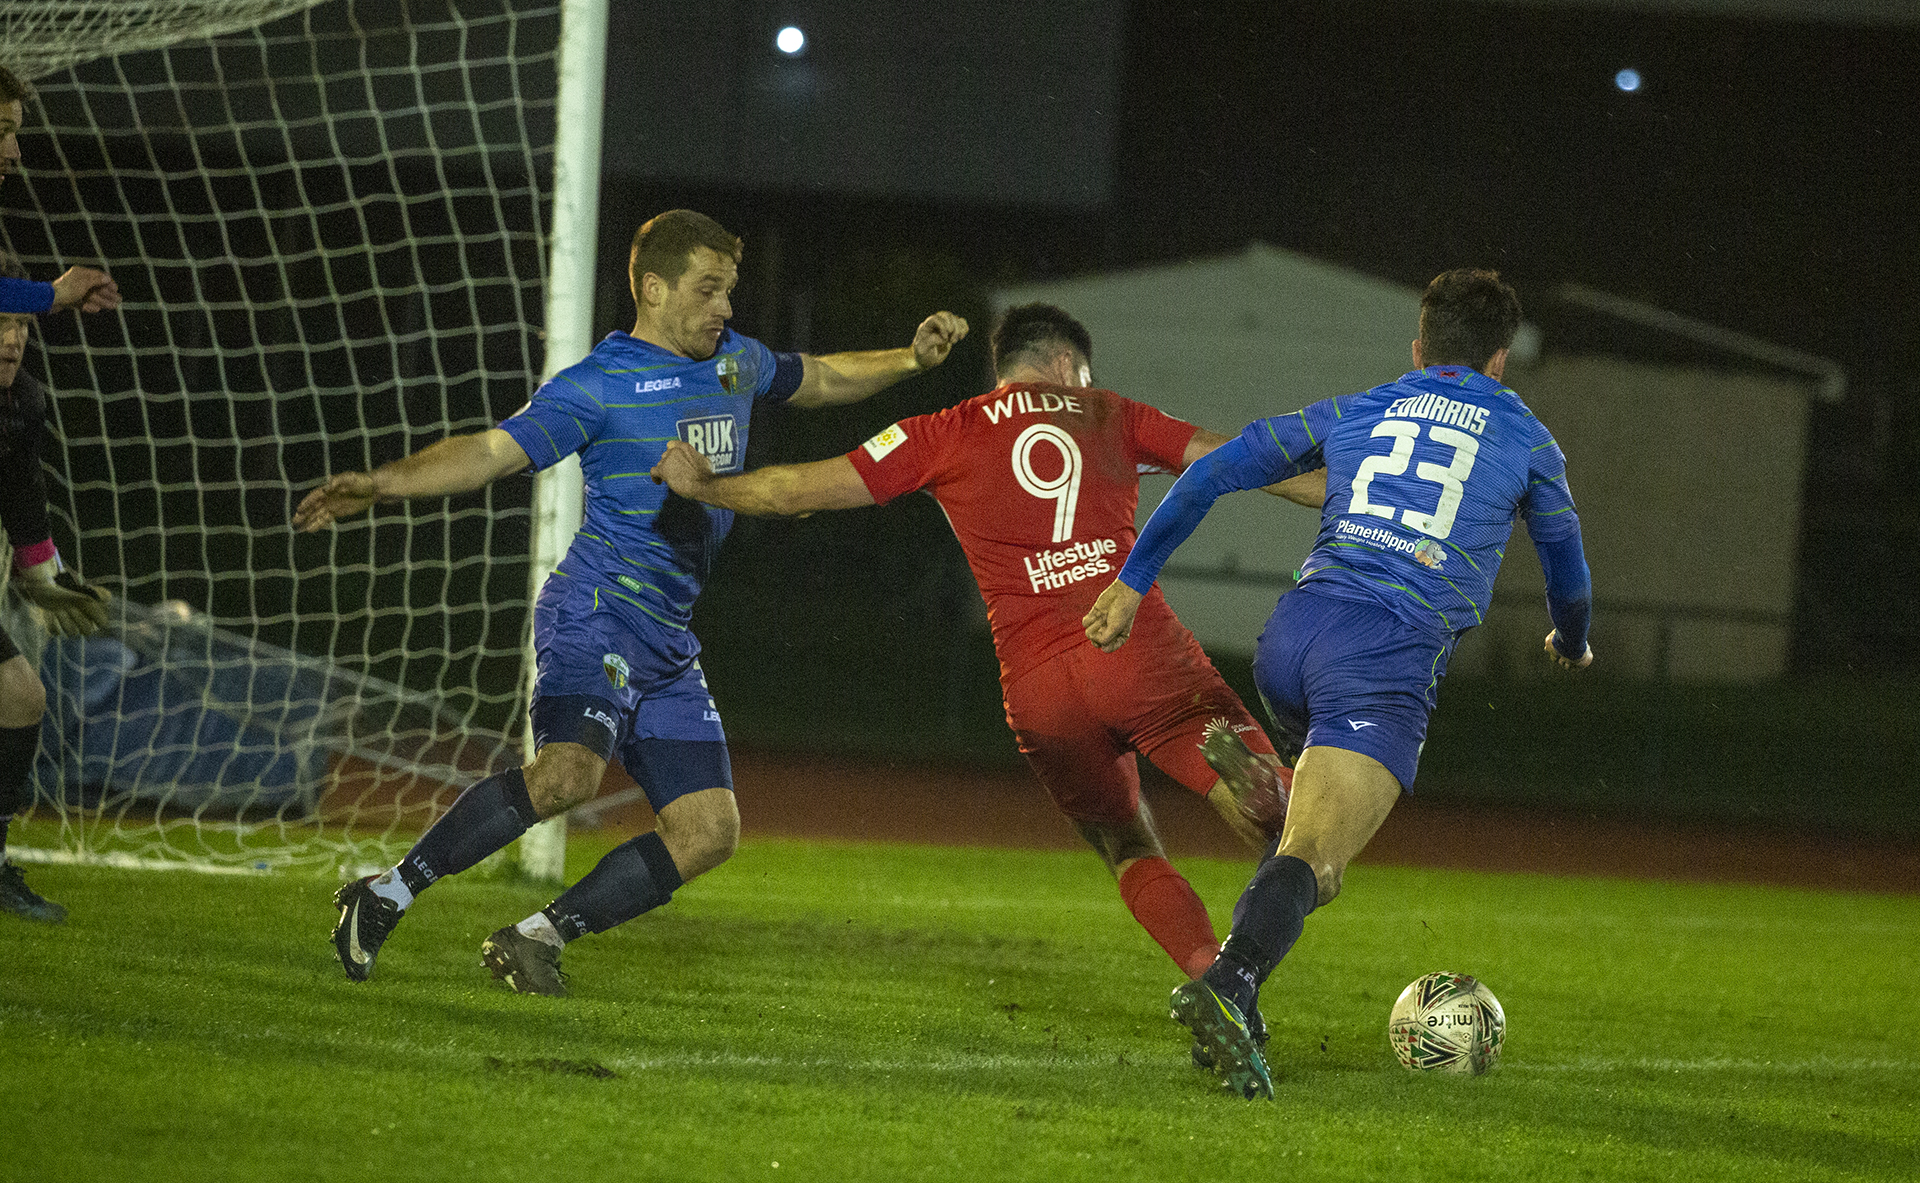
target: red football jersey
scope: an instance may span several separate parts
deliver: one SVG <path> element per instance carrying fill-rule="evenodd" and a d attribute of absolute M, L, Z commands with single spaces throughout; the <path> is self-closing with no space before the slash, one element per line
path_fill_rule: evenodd
<path fill-rule="evenodd" d="M 1034 383 L 1007 384 L 945 410 L 897 422 L 847 455 L 878 504 L 923 488 L 938 499 L 965 553 L 986 603 L 1004 679 L 1086 640 L 1081 619 L 1119 571 L 1134 542 L 1140 472 L 1179 472 L 1195 426 L 1109 391 Z M 1136 620 L 1135 633 L 1177 624 L 1156 585 L 1145 597 Z"/>

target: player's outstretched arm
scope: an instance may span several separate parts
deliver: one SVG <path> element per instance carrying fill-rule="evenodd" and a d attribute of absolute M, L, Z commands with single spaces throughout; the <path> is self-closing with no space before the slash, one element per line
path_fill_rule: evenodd
<path fill-rule="evenodd" d="M 1100 595 L 1082 621 L 1090 641 L 1103 652 L 1112 653 L 1128 640 L 1133 621 L 1144 596 L 1116 578 Z"/>
<path fill-rule="evenodd" d="M 1263 491 L 1305 507 L 1318 510 L 1324 506 L 1327 493 L 1327 471 L 1325 466 L 1263 487 Z"/>
<path fill-rule="evenodd" d="M 530 462 L 525 452 L 507 431 L 497 428 L 478 433 L 451 437 L 371 472 L 339 473 L 309 493 L 294 512 L 293 523 L 297 530 L 312 531 L 333 524 L 336 520 L 359 513 L 377 501 L 394 501 L 419 496 L 444 496 L 475 490 L 497 478 L 526 468 Z"/>
<path fill-rule="evenodd" d="M 1593 653 L 1587 639 L 1591 616 L 1592 591 L 1590 571 L 1586 562 L 1576 519 L 1570 512 L 1561 520 L 1572 522 L 1571 533 L 1545 542 L 1535 539 L 1536 552 L 1541 562 L 1545 579 L 1549 614 L 1555 626 L 1545 639 L 1545 650 L 1549 658 L 1567 669 L 1583 669 L 1592 663 Z"/>
<path fill-rule="evenodd" d="M 74 308 L 87 313 L 112 310 L 120 305 L 122 299 L 115 282 L 106 272 L 96 268 L 75 266 L 69 269 L 52 282 L 54 293 L 52 311 Z"/>
<path fill-rule="evenodd" d="M 1326 471 L 1324 467 L 1261 487 L 1264 491 L 1308 508 L 1319 509 L 1323 507 L 1326 495 Z M 1187 467 L 1232 439 L 1203 428 L 1197 428 L 1188 444 L 1183 462 Z"/>
<path fill-rule="evenodd" d="M 790 400 L 791 406 L 818 407 L 857 402 L 902 379 L 941 364 L 968 332 L 967 320 L 947 311 L 935 313 L 920 324 L 911 345 L 896 349 L 847 352 L 819 356 L 803 355 L 803 381 Z"/>
<path fill-rule="evenodd" d="M 809 514 L 820 510 L 852 508 L 874 504 L 873 497 L 846 455 L 812 463 L 770 466 L 737 475 L 716 477 L 705 456 L 681 440 L 670 440 L 662 457 L 649 472 L 656 483 L 666 483 L 676 494 L 749 516 L 788 516 Z"/>

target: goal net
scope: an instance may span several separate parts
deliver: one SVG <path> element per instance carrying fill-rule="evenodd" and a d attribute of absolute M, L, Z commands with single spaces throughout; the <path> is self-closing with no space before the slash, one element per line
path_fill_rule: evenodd
<path fill-rule="evenodd" d="M 560 6 L 519 0 L 9 0 L 0 11 L 0 60 L 36 87 L 20 138 L 23 170 L 0 187 L 0 240 L 40 279 L 82 262 L 108 268 L 126 299 L 117 313 L 47 317 L 25 363 L 51 390 L 46 464 L 55 539 L 71 565 L 116 592 L 114 627 L 96 638 L 48 640 L 13 597 L 5 624 L 49 689 L 35 809 L 18 824 L 15 854 L 179 862 L 231 868 L 386 864 L 467 782 L 520 760 L 533 481 L 509 478 L 465 497 L 385 506 L 319 534 L 294 535 L 288 520 L 301 495 L 329 473 L 374 467 L 448 435 L 488 427 L 523 404 L 541 372 L 546 221 L 552 196 Z"/>

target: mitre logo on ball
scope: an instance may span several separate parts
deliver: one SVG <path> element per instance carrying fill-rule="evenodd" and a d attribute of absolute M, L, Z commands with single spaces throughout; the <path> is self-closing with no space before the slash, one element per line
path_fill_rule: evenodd
<path fill-rule="evenodd" d="M 1408 1069 L 1480 1076 L 1495 1065 L 1503 1048 L 1506 1026 L 1504 1011 L 1492 991 L 1471 975 L 1447 972 L 1426 973 L 1405 988 L 1390 1011 L 1389 1039 L 1399 1061 Z"/>

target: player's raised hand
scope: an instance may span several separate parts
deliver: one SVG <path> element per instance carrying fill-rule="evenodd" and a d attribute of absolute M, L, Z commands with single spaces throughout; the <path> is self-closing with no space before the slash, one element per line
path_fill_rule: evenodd
<path fill-rule="evenodd" d="M 336 520 L 362 512 L 377 499 L 372 474 L 365 472 L 336 474 L 304 498 L 293 514 L 293 525 L 298 531 L 309 532 L 333 524 Z"/>
<path fill-rule="evenodd" d="M 53 281 L 54 299 L 52 310 L 57 311 L 72 308 L 91 313 L 116 309 L 122 300 L 114 280 L 104 271 L 89 267 L 73 267 Z"/>
<path fill-rule="evenodd" d="M 1561 666 L 1568 669 L 1583 669 L 1590 665 L 1593 659 L 1593 651 L 1589 644 L 1577 659 L 1569 658 L 1562 653 L 1557 644 L 1558 633 L 1556 629 L 1547 634 L 1544 646 L 1547 656 Z"/>
<path fill-rule="evenodd" d="M 698 500 L 699 487 L 714 477 L 708 458 L 682 440 L 675 439 L 669 441 L 661 457 L 650 470 L 649 474 L 655 483 L 665 483 L 675 494 Z"/>
<path fill-rule="evenodd" d="M 1111 653 L 1118 649 L 1129 637 L 1134 618 L 1142 599 L 1142 595 L 1116 578 L 1100 595 L 1082 621 L 1090 641 L 1103 652 Z"/>
<path fill-rule="evenodd" d="M 944 362 L 954 346 L 966 337 L 969 330 L 968 321 L 945 310 L 931 315 L 918 326 L 912 345 L 915 361 L 923 369 L 930 369 Z"/>

